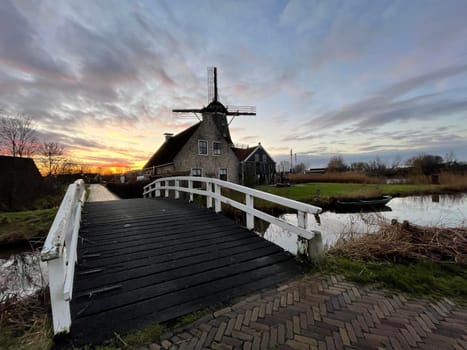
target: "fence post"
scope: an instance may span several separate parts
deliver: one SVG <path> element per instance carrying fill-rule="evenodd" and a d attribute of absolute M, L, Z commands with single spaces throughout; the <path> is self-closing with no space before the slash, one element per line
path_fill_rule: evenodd
<path fill-rule="evenodd" d="M 170 186 L 170 180 L 165 180 L 164 183 L 165 187 L 168 187 Z M 165 190 L 165 197 L 168 198 L 169 196 L 169 189 L 167 188 Z"/>
<path fill-rule="evenodd" d="M 208 181 L 206 183 L 206 193 L 207 191 L 206 200 L 206 205 L 208 209 L 212 208 L 212 183 Z"/>
<path fill-rule="evenodd" d="M 246 215 L 246 227 L 251 230 L 254 229 L 254 216 L 253 212 L 254 206 L 254 198 L 253 196 L 249 194 L 245 194 L 245 203 L 247 208 Z"/>
<path fill-rule="evenodd" d="M 216 195 L 217 198 L 215 198 L 215 212 L 218 213 L 222 211 L 221 203 L 221 199 L 219 198 L 221 195 L 221 187 L 219 184 L 215 183 L 214 186 L 214 191 Z"/>
<path fill-rule="evenodd" d="M 188 200 L 191 202 L 195 201 L 194 200 L 192 189 L 193 189 L 193 180 L 188 180 L 189 196 L 190 199 Z"/>
<path fill-rule="evenodd" d="M 175 199 L 179 199 L 180 197 L 180 191 L 177 189 L 175 189 Z M 179 180 L 175 180 L 175 186 L 176 188 L 180 187 L 180 182 Z"/>

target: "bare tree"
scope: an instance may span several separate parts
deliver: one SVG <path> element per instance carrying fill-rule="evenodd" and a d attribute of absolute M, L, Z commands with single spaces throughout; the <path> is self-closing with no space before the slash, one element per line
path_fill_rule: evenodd
<path fill-rule="evenodd" d="M 39 153 L 41 157 L 40 161 L 45 169 L 46 174 L 47 176 L 54 175 L 61 173 L 63 169 L 63 164 L 66 161 L 63 159 L 64 151 L 64 146 L 56 142 L 44 142 L 39 146 Z"/>
<path fill-rule="evenodd" d="M 36 141 L 34 125 L 31 117 L 22 114 L 18 114 L 15 117 L 3 115 L 0 118 L 0 142 L 4 149 L 13 157 L 30 157 L 36 152 Z"/>
<path fill-rule="evenodd" d="M 336 155 L 331 158 L 328 163 L 327 167 L 327 171 L 330 172 L 343 172 L 347 170 L 348 168 L 347 164 L 344 161 L 343 157 L 340 155 Z"/>

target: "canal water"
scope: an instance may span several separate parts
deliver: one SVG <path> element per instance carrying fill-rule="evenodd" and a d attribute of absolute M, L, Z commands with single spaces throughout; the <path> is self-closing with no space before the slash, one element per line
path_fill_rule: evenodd
<path fill-rule="evenodd" d="M 467 227 L 467 194 L 457 194 L 455 195 L 441 195 L 415 196 L 400 198 L 394 198 L 378 212 L 354 212 L 350 213 L 330 211 L 326 211 L 320 214 L 320 224 L 310 215 L 308 219 L 308 227 L 312 230 L 321 231 L 324 245 L 330 246 L 338 239 L 341 234 L 346 232 L 369 233 L 377 231 L 382 220 L 389 222 L 394 218 L 401 222 L 406 220 L 414 224 L 425 226 L 458 227 Z M 297 236 L 275 225 L 269 225 L 260 232 L 262 236 L 294 254 L 297 249 Z M 280 218 L 293 224 L 297 224 L 297 214 L 283 214 Z"/>

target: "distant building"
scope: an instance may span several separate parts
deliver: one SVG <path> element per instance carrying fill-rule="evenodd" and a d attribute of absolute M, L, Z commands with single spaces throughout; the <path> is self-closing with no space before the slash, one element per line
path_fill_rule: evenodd
<path fill-rule="evenodd" d="M 190 112 L 202 114 L 202 120 L 176 135 L 165 133 L 165 141 L 149 160 L 143 168 L 145 175 L 153 177 L 159 177 L 181 175 L 212 177 L 249 186 L 272 183 L 275 172 L 275 163 L 261 145 L 251 148 L 235 148 L 231 138 L 227 116 L 250 115 L 255 115 L 256 113 L 244 108 L 240 111 L 240 107 L 227 108 L 217 100 L 217 79 L 216 70 L 214 67 L 213 97 L 212 101 L 208 106 L 201 109 L 173 110 L 177 112 Z"/>
<path fill-rule="evenodd" d="M 18 210 L 29 207 L 31 202 L 35 200 L 39 193 L 42 182 L 42 177 L 34 162 L 31 158 L 23 158 L 7 156 L 0 156 L 0 210 Z"/>

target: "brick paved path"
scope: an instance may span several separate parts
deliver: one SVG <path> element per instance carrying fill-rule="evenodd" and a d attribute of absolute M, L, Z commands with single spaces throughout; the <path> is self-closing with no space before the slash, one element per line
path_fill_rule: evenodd
<path fill-rule="evenodd" d="M 151 344 L 148 349 L 338 349 L 467 349 L 467 309 L 459 306 L 447 299 L 433 303 L 425 300 L 410 300 L 401 295 L 388 296 L 382 292 L 349 283 L 338 277 L 307 276 L 287 285 L 252 296 L 230 307 L 220 310 L 185 328 L 163 336 L 160 344 Z"/>

